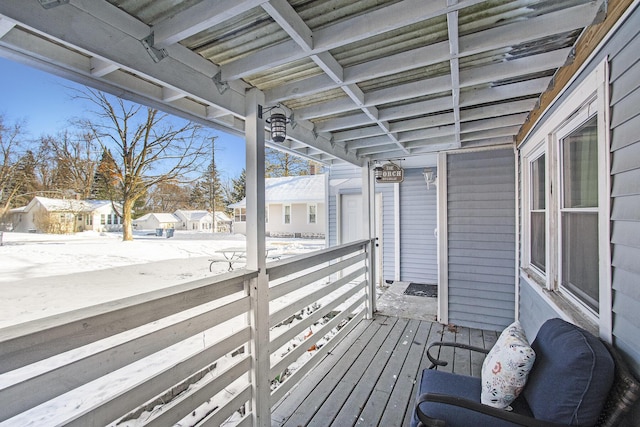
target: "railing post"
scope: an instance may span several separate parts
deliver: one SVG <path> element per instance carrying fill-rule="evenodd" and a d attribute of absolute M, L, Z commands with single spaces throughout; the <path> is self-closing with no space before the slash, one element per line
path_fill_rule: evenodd
<path fill-rule="evenodd" d="M 262 115 L 262 106 L 264 102 L 264 94 L 255 88 L 247 92 L 245 100 L 246 117 L 245 122 L 246 156 L 247 244 L 247 269 L 258 271 L 258 276 L 250 282 L 249 287 L 251 301 L 250 322 L 252 332 L 251 345 L 252 366 L 251 370 L 253 427 L 267 427 L 271 425 L 270 388 L 269 376 L 270 364 L 269 335 L 269 281 L 266 273 L 265 240 L 265 185 L 264 181 L 265 169 L 264 161 L 265 151 L 264 131 L 265 121 Z"/>
<path fill-rule="evenodd" d="M 373 318 L 373 314 L 376 310 L 376 293 L 375 289 L 376 283 L 375 271 L 376 267 L 375 260 L 375 249 L 372 238 L 375 236 L 375 217 L 374 213 L 375 199 L 374 182 L 372 173 L 368 163 L 361 168 L 362 184 L 363 210 L 363 235 L 368 241 L 364 248 L 368 255 L 366 262 L 367 271 L 366 275 L 367 285 L 367 311 L 366 315 L 368 319 Z"/>
<path fill-rule="evenodd" d="M 368 319 L 372 319 L 376 309 L 376 293 L 375 248 L 375 239 L 370 239 L 365 246 L 365 250 L 367 251 L 367 257 L 366 261 L 367 267 L 367 273 L 366 277 L 367 281 L 367 312 L 366 314 Z"/>

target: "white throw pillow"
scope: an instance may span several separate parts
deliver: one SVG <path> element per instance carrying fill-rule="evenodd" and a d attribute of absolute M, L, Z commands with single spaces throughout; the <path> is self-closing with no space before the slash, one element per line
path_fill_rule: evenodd
<path fill-rule="evenodd" d="M 481 402 L 489 406 L 504 409 L 510 409 L 509 405 L 516 399 L 524 387 L 529 373 L 535 360 L 535 353 L 531 347 L 519 322 L 517 320 L 503 331 L 493 347 L 487 355 L 483 363 L 481 375 L 482 383 Z"/>

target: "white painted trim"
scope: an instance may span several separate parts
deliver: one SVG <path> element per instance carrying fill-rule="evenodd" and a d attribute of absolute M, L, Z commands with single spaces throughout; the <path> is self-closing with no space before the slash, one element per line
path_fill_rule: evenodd
<path fill-rule="evenodd" d="M 283 205 L 282 203 L 282 224 L 287 225 L 291 225 L 293 222 L 293 213 L 292 204 L 288 203 L 284 203 Z M 289 222 L 286 222 L 286 210 L 287 206 L 289 209 Z"/>
<path fill-rule="evenodd" d="M 515 188 L 515 248 L 514 246 L 515 253 L 515 264 L 514 268 L 515 272 L 514 315 L 515 320 L 519 320 L 520 290 L 520 275 L 519 271 L 520 255 L 520 208 L 522 204 L 519 191 L 520 163 L 518 154 L 518 150 L 514 146 L 515 178 L 514 182 Z"/>
<path fill-rule="evenodd" d="M 395 182 L 393 191 L 394 201 L 394 238 L 395 242 L 394 251 L 394 268 L 395 266 L 394 279 L 396 281 L 400 281 L 401 274 L 401 270 L 400 266 L 401 262 L 400 253 L 401 237 L 400 204 L 400 184 Z"/>
<path fill-rule="evenodd" d="M 610 109 L 609 60 L 607 55 L 595 70 L 598 76 L 597 98 L 602 111 L 598 111 L 598 159 L 604 163 L 599 166 L 598 174 L 600 178 L 600 171 L 606 171 L 598 181 L 599 207 L 599 243 L 599 257 L 601 261 L 599 283 L 599 329 L 600 337 L 611 344 L 613 339 L 612 332 L 613 325 L 612 312 L 613 308 L 611 250 L 611 149 Z"/>
<path fill-rule="evenodd" d="M 437 225 L 438 229 L 437 236 L 437 243 L 438 249 L 437 253 L 438 275 L 438 302 L 437 319 L 439 323 L 448 324 L 448 242 L 447 191 L 448 186 L 447 175 L 447 159 L 448 153 L 442 152 L 438 154 L 438 163 L 437 167 L 438 175 L 437 198 Z"/>
<path fill-rule="evenodd" d="M 249 315 L 252 337 L 249 351 L 252 358 L 251 381 L 251 404 L 253 411 L 253 425 L 257 427 L 267 427 L 271 425 L 270 414 L 271 410 L 269 398 L 270 392 L 269 371 L 270 367 L 269 332 L 269 279 L 266 273 L 266 251 L 264 211 L 265 207 L 265 159 L 264 120 L 259 113 L 259 105 L 264 104 L 264 94 L 255 88 L 246 93 L 246 112 L 245 129 L 246 151 L 246 198 L 247 204 L 246 243 L 247 269 L 258 271 L 258 277 L 252 279 L 247 283 L 251 304 Z"/>
<path fill-rule="evenodd" d="M 367 284 L 366 290 L 367 298 L 367 319 L 372 319 L 373 315 L 376 310 L 376 294 L 375 289 L 376 277 L 375 248 L 371 240 L 374 236 L 375 230 L 375 220 L 374 216 L 375 192 L 373 190 L 374 183 L 372 174 L 368 163 L 361 167 L 362 189 L 362 203 L 363 213 L 362 238 L 369 240 L 368 250 L 367 265 L 368 269 L 366 274 Z"/>
<path fill-rule="evenodd" d="M 324 174 L 325 178 L 325 182 L 324 186 L 325 190 L 324 199 L 325 199 L 324 208 L 325 213 L 324 216 L 325 244 L 325 248 L 328 248 L 330 245 L 330 210 L 330 197 L 329 192 L 330 186 L 329 184 L 330 180 L 329 178 L 330 174 L 328 171 Z M 336 211 L 336 215 L 340 211 Z M 337 237 L 337 229 L 336 231 L 336 239 Z"/>
<path fill-rule="evenodd" d="M 342 207 L 342 193 L 338 192 L 335 196 L 336 200 L 336 245 L 340 245 L 342 241 L 341 223 Z"/>
<path fill-rule="evenodd" d="M 554 106 L 555 110 L 524 143 L 520 156 L 523 160 L 523 167 L 543 150 L 547 159 L 546 183 L 547 207 L 547 261 L 546 286 L 548 291 L 558 291 L 561 274 L 561 255 L 560 244 L 561 226 L 560 219 L 561 211 L 560 198 L 562 189 L 560 157 L 560 140 L 566 134 L 572 131 L 583 121 L 597 113 L 598 127 L 598 191 L 599 197 L 597 210 L 599 217 L 598 231 L 599 251 L 599 311 L 597 315 L 586 309 L 582 309 L 585 320 L 593 322 L 598 325 L 599 333 L 602 338 L 611 342 L 612 336 L 611 243 L 610 219 L 611 205 L 609 81 L 608 58 L 604 58 L 559 105 Z M 529 268 L 529 247 L 530 237 L 523 229 L 522 268 Z M 562 297 L 579 308 L 584 306 L 566 292 L 561 292 Z M 528 177 L 522 181 L 521 190 L 526 199 L 530 191 Z M 523 223 L 525 223 L 527 210 L 522 209 Z"/>
<path fill-rule="evenodd" d="M 307 203 L 306 206 L 306 217 L 307 215 L 306 222 L 309 226 L 310 224 L 316 225 L 318 222 L 318 203 Z M 311 216 L 310 210 L 313 205 L 315 208 L 315 222 L 311 222 L 310 220 L 310 216 Z"/>

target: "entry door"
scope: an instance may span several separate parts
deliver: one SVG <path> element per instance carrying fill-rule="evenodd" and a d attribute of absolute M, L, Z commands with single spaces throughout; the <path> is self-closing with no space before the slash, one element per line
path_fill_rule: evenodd
<path fill-rule="evenodd" d="M 362 238 L 363 217 L 362 196 L 359 194 L 342 194 L 340 197 L 340 209 L 339 240 L 339 244 L 347 243 L 358 240 Z M 376 276 L 378 284 L 382 283 L 382 218 L 382 194 L 379 193 L 375 195 L 375 205 L 374 210 L 376 229 L 376 237 L 378 237 L 375 262 L 376 266 Z"/>
<path fill-rule="evenodd" d="M 340 231 L 340 244 L 351 242 L 359 239 L 362 235 L 362 219 L 363 215 L 362 200 L 362 196 L 359 194 L 345 194 L 341 196 Z"/>

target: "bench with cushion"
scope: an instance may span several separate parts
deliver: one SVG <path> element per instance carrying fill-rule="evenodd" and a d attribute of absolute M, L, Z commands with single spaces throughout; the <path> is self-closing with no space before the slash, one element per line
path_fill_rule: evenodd
<path fill-rule="evenodd" d="M 640 385 L 631 374 L 626 364 L 612 347 L 583 329 L 560 319 L 550 319 L 543 324 L 531 346 L 515 342 L 513 338 L 517 333 L 517 322 L 502 333 L 483 365 L 482 378 L 473 377 L 433 370 L 437 366 L 445 366 L 448 362 L 435 359 L 429 352 L 432 348 L 443 346 L 460 347 L 487 353 L 487 350 L 457 343 L 433 343 L 427 354 L 433 365 L 422 372 L 412 425 L 464 427 L 473 426 L 509 427 L 514 426 L 618 426 L 640 395 Z M 513 367 L 512 376 L 495 380 L 493 373 Z M 495 360 L 505 355 L 496 347 L 503 344 L 510 356 L 499 362 Z M 506 391 L 496 392 L 500 385 L 516 385 Z M 512 400 L 508 399 L 506 404 L 502 399 L 511 395 Z M 493 353 L 490 364 L 484 365 Z M 507 331 L 512 334 L 505 339 Z M 531 348 L 535 354 L 533 362 Z"/>

